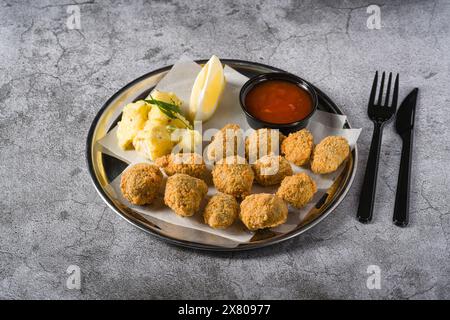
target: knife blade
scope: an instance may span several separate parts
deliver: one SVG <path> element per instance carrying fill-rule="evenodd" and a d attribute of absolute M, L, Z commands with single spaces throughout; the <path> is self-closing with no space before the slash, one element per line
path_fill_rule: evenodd
<path fill-rule="evenodd" d="M 412 130 L 414 126 L 416 105 L 417 98 L 418 92 L 418 88 L 414 88 L 403 101 L 400 106 L 397 112 L 395 126 L 397 133 L 401 136 L 406 132 L 408 132 Z"/>
<path fill-rule="evenodd" d="M 398 179 L 395 202 L 393 220 L 394 224 L 400 227 L 406 227 L 409 222 L 409 203 L 410 185 L 411 165 L 413 145 L 413 139 L 415 116 L 418 92 L 418 88 L 414 88 L 403 101 L 400 106 L 397 113 L 395 126 L 397 133 L 402 137 L 402 146 L 401 159 Z"/>

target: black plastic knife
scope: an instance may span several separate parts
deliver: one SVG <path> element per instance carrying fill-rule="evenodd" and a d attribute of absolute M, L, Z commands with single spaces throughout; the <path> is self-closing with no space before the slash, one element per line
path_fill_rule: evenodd
<path fill-rule="evenodd" d="M 397 113 L 395 126 L 397 133 L 402 137 L 402 149 L 400 166 L 397 186 L 394 211 L 393 220 L 394 224 L 400 227 L 407 227 L 409 220 L 409 207 L 410 181 L 411 165 L 413 145 L 413 139 L 415 116 L 418 88 L 415 88 L 403 101 L 400 106 Z"/>

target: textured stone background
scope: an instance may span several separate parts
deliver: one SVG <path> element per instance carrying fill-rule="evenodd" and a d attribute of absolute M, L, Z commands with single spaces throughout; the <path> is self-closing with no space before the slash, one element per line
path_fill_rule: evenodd
<path fill-rule="evenodd" d="M 369 30 L 366 26 L 368 1 L 185 1 L 86 1 L 81 4 L 81 30 L 67 30 L 67 6 L 71 1 L 0 1 L 0 298 L 54 298 L 58 299 L 117 298 L 393 298 L 450 298 L 449 235 L 450 219 L 449 138 L 450 1 L 377 1 L 381 7 L 382 30 Z M 371 125 L 366 116 L 366 106 L 373 74 L 376 69 L 401 72 L 401 99 L 414 87 L 420 87 L 411 197 L 411 223 L 409 228 L 399 229 L 391 223 L 400 149 L 398 137 L 390 124 L 385 130 L 374 223 L 362 226 L 355 218 L 358 192 L 364 170 L 359 170 L 352 189 L 344 201 L 330 217 L 309 232 L 283 244 L 257 251 L 229 254 L 203 253 L 170 246 L 134 228 L 107 208 L 93 188 L 84 161 L 85 138 L 92 119 L 106 99 L 128 82 L 153 69 L 173 63 L 182 54 L 204 59 L 216 53 L 219 57 L 253 60 L 273 65 L 303 76 L 322 88 L 345 110 L 354 126 L 364 128 L 360 141 L 360 169 L 366 161 L 371 135 Z M 73 264 L 80 265 L 83 279 L 81 291 L 66 289 L 66 268 Z M 379 265 L 382 272 L 381 290 L 368 290 L 366 269 L 369 264 Z"/>

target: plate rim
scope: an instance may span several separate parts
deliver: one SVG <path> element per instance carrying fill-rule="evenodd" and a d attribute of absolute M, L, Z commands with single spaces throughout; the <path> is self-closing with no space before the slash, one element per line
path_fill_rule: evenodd
<path fill-rule="evenodd" d="M 282 236 L 270 241 L 259 243 L 249 243 L 232 247 L 222 247 L 194 242 L 177 239 L 161 234 L 153 230 L 149 229 L 139 221 L 130 219 L 120 212 L 105 193 L 97 178 L 92 159 L 94 145 L 92 139 L 97 128 L 98 121 L 104 112 L 114 99 L 135 84 L 147 78 L 165 71 L 169 70 L 174 66 L 171 64 L 151 71 L 131 81 L 114 93 L 101 107 L 93 119 L 88 131 L 86 141 L 85 158 L 91 180 L 98 194 L 107 205 L 111 209 L 123 219 L 137 228 L 162 240 L 167 243 L 191 249 L 206 251 L 227 252 L 252 250 L 266 247 L 280 243 L 293 238 L 307 231 L 325 219 L 346 197 L 353 183 L 356 174 L 358 162 L 358 147 L 356 142 L 353 152 L 353 169 L 339 197 L 331 202 L 326 210 L 318 217 L 300 229 L 289 232 Z M 257 66 L 278 72 L 287 72 L 282 69 L 261 63 L 238 59 L 221 59 L 223 64 L 236 64 Z M 312 85 L 322 98 L 339 114 L 343 115 L 343 112 L 330 97 L 312 83 Z M 208 59 L 193 60 L 200 65 L 206 63 Z M 347 118 L 347 125 L 351 128 L 349 120 Z"/>

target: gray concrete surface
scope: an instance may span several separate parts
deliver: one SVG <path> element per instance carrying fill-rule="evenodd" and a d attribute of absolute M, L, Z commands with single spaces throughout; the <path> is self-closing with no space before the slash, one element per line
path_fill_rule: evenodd
<path fill-rule="evenodd" d="M 376 1 L 381 8 L 382 30 L 371 30 L 366 27 L 368 1 L 185 1 L 87 1 L 80 3 L 81 30 L 69 30 L 66 25 L 68 1 L 0 1 L 0 299 L 49 299 L 244 298 L 335 298 L 392 299 L 450 298 L 449 239 L 450 214 L 449 139 L 450 1 Z M 373 74 L 376 69 L 401 73 L 401 99 L 414 87 L 420 87 L 411 196 L 411 226 L 401 230 L 391 223 L 400 149 L 399 140 L 391 125 L 385 129 L 374 223 L 364 226 L 355 220 L 358 193 L 364 170 L 359 170 L 351 192 L 331 216 L 306 234 L 277 246 L 251 252 L 224 254 L 197 252 L 168 245 L 134 228 L 108 209 L 93 188 L 85 164 L 85 138 L 92 119 L 106 99 L 128 82 L 153 69 L 173 63 L 182 54 L 204 59 L 216 53 L 219 57 L 253 60 L 273 65 L 303 76 L 319 86 L 345 110 L 354 126 L 364 128 L 360 141 L 360 168 L 365 165 L 371 136 L 371 126 L 366 116 L 366 106 Z M 82 290 L 66 289 L 66 270 L 69 265 L 79 265 L 82 273 Z M 369 290 L 366 286 L 368 265 L 379 265 L 381 272 L 381 290 Z"/>

